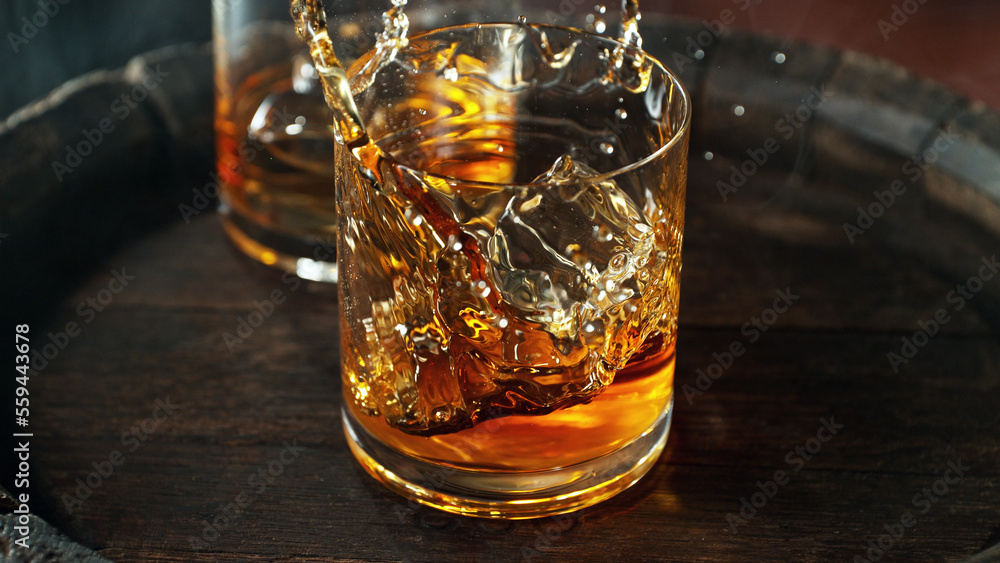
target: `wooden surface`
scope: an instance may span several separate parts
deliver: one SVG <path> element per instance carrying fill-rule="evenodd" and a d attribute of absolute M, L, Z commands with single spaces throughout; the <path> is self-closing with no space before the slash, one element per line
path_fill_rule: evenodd
<path fill-rule="evenodd" d="M 241 258 L 226 242 L 215 216 L 205 211 L 187 225 L 176 211 L 208 177 L 166 167 L 159 192 L 170 201 L 124 221 L 121 209 L 95 206 L 106 250 L 88 253 L 84 275 L 33 289 L 33 281 L 9 282 L 16 301 L 6 313 L 30 317 L 36 345 L 74 321 L 82 330 L 32 381 L 32 512 L 100 556 L 119 561 L 622 561 L 854 561 L 909 511 L 916 522 L 877 559 L 893 562 L 995 557 L 1000 534 L 1000 276 L 987 281 L 960 311 L 947 296 L 998 251 L 996 165 L 998 161 L 997 114 L 870 58 L 786 44 L 787 53 L 825 64 L 775 68 L 768 40 L 727 35 L 707 49 L 705 58 L 683 70 L 696 98 L 685 245 L 674 423 L 664 457 L 638 485 L 606 503 L 563 518 L 511 523 L 465 519 L 410 505 L 367 476 L 350 455 L 341 431 L 336 297 L 328 286 L 293 282 Z M 717 186 L 771 135 L 777 118 L 805 103 L 811 85 L 837 93 L 811 116 L 800 135 L 723 201 Z M 900 176 L 909 189 L 852 245 L 843 226 Z M 886 356 L 943 308 L 949 321 L 896 373 Z M 941 131 L 953 131 L 959 140 L 913 183 L 901 170 L 912 153 L 930 147 Z M 223 338 L 276 290 L 287 297 L 243 343 L 230 350 Z M 698 26 L 671 22 L 650 50 L 666 59 Z M 755 341 L 746 324 L 765 317 L 780 290 L 798 297 Z M 98 313 L 82 305 L 107 288 L 116 273 L 135 277 Z M 697 380 L 736 341 L 747 349 L 715 380 Z M 745 524 L 732 519 L 760 488 L 774 492 Z M 78 484 L 111 460 L 122 462 L 89 493 Z M 113 236 L 145 216 L 163 219 L 145 235 Z M 961 478 L 932 490 L 951 464 L 968 467 Z M 826 443 L 814 442 L 825 422 L 843 426 Z M 85 252 L 89 234 L 64 242 L 71 252 Z M 55 261 L 37 258 L 36 272 L 62 271 Z M 743 83 L 746 99 L 733 99 L 727 83 Z M 290 464 L 277 462 L 290 443 L 299 449 Z M 772 96 L 766 85 L 777 82 L 794 95 Z M 779 470 L 789 475 L 786 485 L 768 485 Z M 809 460 L 795 449 L 820 446 Z M 16 559 L 32 557 L 1 543 Z M 273 481 L 256 476 L 271 467 Z M 243 510 L 226 509 L 240 499 Z"/>

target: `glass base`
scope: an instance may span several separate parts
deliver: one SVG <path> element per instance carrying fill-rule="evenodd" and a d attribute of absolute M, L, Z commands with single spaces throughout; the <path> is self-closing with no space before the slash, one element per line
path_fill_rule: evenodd
<path fill-rule="evenodd" d="M 319 240 L 287 235 L 264 227 L 242 216 L 224 204 L 219 210 L 225 232 L 238 249 L 251 258 L 261 263 L 296 275 L 301 278 L 313 281 L 337 284 L 338 274 L 335 248 Z"/>
<path fill-rule="evenodd" d="M 612 453 L 576 465 L 543 471 L 522 472 L 502 471 L 473 471 L 434 464 L 393 450 L 365 430 L 346 407 L 341 408 L 345 434 L 353 453 L 368 473 L 397 493 L 422 504 L 452 513 L 483 518 L 528 519 L 567 513 L 606 500 L 633 485 L 651 469 L 663 450 L 669 433 L 673 404 L 672 398 L 668 407 L 652 425 L 636 439 Z"/>

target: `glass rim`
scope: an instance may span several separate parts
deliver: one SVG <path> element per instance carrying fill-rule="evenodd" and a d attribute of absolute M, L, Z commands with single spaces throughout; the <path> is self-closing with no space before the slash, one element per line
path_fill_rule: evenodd
<path fill-rule="evenodd" d="M 643 50 L 637 50 L 652 61 L 654 70 L 669 78 L 670 84 L 680 93 L 679 102 L 683 104 L 681 121 L 668 141 L 649 154 L 624 166 L 586 178 L 590 182 L 601 182 L 641 169 L 666 156 L 689 132 L 692 113 L 692 103 L 689 92 L 674 72 L 667 68 L 655 57 Z M 386 160 L 394 167 L 414 174 L 421 178 L 429 178 L 446 183 L 451 186 L 480 187 L 494 191 L 529 186 L 544 186 L 558 184 L 552 181 L 540 182 L 493 182 L 465 179 L 431 172 L 402 163 L 390 154 L 382 151 Z M 482 27 L 528 27 L 541 30 L 550 29 L 564 31 L 605 42 L 613 46 L 625 46 L 616 39 L 572 27 L 546 24 L 507 22 L 487 22 L 451 25 L 422 32 L 407 39 L 411 41 L 429 36 L 472 26 Z M 359 56 L 347 69 L 348 79 L 352 82 L 358 70 L 369 62 L 376 50 L 372 49 Z M 353 91 L 355 84 L 351 84 L 352 96 L 357 94 Z"/>

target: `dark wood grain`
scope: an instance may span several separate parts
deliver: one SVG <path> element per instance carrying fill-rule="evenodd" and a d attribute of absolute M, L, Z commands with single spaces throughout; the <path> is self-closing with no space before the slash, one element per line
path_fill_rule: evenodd
<path fill-rule="evenodd" d="M 81 281 L 64 283 L 53 313 L 32 331 L 38 345 L 73 321 L 82 332 L 34 376 L 33 511 L 74 540 L 115 561 L 744 561 L 853 561 L 909 511 L 916 520 L 879 560 L 962 560 L 1000 544 L 1000 275 L 990 280 L 958 311 L 947 296 L 1000 247 L 992 216 L 1000 206 L 983 167 L 996 166 L 995 114 L 926 86 L 928 99 L 900 103 L 913 112 L 938 109 L 906 144 L 878 145 L 833 129 L 815 146 L 815 166 L 794 170 L 791 156 L 761 167 L 734 196 L 723 201 L 716 186 L 762 137 L 712 142 L 732 125 L 728 115 L 697 121 L 690 167 L 674 424 L 664 456 L 647 477 L 618 497 L 566 517 L 509 523 L 460 518 L 413 505 L 369 478 L 350 455 L 341 430 L 336 296 L 331 287 L 282 277 L 243 258 L 230 247 L 212 213 L 152 231 L 91 263 Z M 953 123 L 966 146 L 914 189 L 914 201 L 895 206 L 852 244 L 842 228 L 909 154 L 891 147 L 921 147 L 928 135 Z M 776 117 L 817 79 L 863 101 L 894 104 L 889 86 L 856 84 L 845 69 L 868 62 L 839 54 L 826 74 L 776 74 L 799 89 L 785 101 L 746 105 Z M 736 102 L 730 89 L 740 78 L 721 75 L 736 62 L 716 67 L 694 67 L 706 87 L 694 93 L 703 112 L 717 112 Z M 912 359 L 895 370 L 887 357 L 942 308 L 950 318 Z M 243 344 L 229 347 L 223 337 L 275 290 L 286 298 Z M 743 327 L 772 305 L 778 290 L 794 293 L 795 304 L 754 341 Z M 79 305 L 106 288 L 116 272 L 135 277 L 101 312 L 81 316 Z M 291 445 L 298 454 L 266 488 L 251 478 Z M 716 380 L 698 379 L 735 341 L 747 348 Z M 709 61 L 737 57 L 750 37 L 722 37 Z M 743 523 L 733 519 L 763 486 L 774 494 Z M 675 44 L 697 27 L 681 22 L 661 30 Z M 960 478 L 932 490 L 952 464 L 968 467 Z M 85 480 L 112 459 L 122 460 L 109 476 Z M 827 424 L 839 428 L 829 442 L 812 442 Z M 242 492 L 252 501 L 243 510 L 226 512 Z M 870 159 L 837 159 L 860 148 L 870 151 Z M 886 75 L 881 62 L 855 72 Z M 770 488 L 777 471 L 788 473 L 788 483 Z M 833 127 L 833 112 L 813 130 Z M 979 156 L 981 164 L 959 159 L 960 154 Z M 812 455 L 795 451 L 818 444 Z"/>
<path fill-rule="evenodd" d="M 972 309 L 956 318 L 896 375 L 885 358 L 916 321 L 942 305 L 951 284 L 908 257 L 894 258 L 875 247 L 839 253 L 835 265 L 865 282 L 856 290 L 883 313 L 867 316 L 850 307 L 852 295 L 825 265 L 831 257 L 822 245 L 758 235 L 759 256 L 741 258 L 748 244 L 731 244 L 736 232 L 747 232 L 745 219 L 722 229 L 697 219 L 688 225 L 675 422 L 664 461 L 634 490 L 574 517 L 565 532 L 554 519 L 509 524 L 478 522 L 410 506 L 364 474 L 349 454 L 340 429 L 335 298 L 325 286 L 304 285 L 294 290 L 278 277 L 234 255 L 211 216 L 138 243 L 104 265 L 108 269 L 125 267 L 136 279 L 39 377 L 44 428 L 37 435 L 44 479 L 45 515 L 76 539 L 115 560 L 267 560 L 277 558 L 430 561 L 461 560 L 506 561 L 533 554 L 535 560 L 613 560 L 636 555 L 645 560 L 795 559 L 826 560 L 864 552 L 866 541 L 913 506 L 912 499 L 958 461 L 971 468 L 891 551 L 901 560 L 968 556 L 996 541 L 1000 418 L 1000 345 Z M 685 401 L 684 386 L 697 386 L 696 373 L 734 341 L 747 341 L 738 328 L 773 302 L 774 290 L 788 286 L 803 297 L 704 393 Z M 831 418 L 845 427 L 746 524 L 734 533 L 725 519 L 778 470 L 795 471 L 785 458 Z M 245 489 L 249 476 L 276 458 L 288 440 L 306 450 L 202 551 L 192 552 L 191 541 Z M 276 288 L 290 296 L 244 345 L 229 353 L 222 336 Z M 125 463 L 69 515 L 61 499 L 115 450 L 123 451 Z M 157 399 L 179 405 L 133 453 L 122 444 L 120 434 L 152 414 Z M 71 305 L 54 325 L 77 318 L 74 305 L 107 284 L 108 275 L 98 274 L 67 302 Z M 691 181 L 697 186 L 713 173 L 712 166 L 696 165 Z"/>

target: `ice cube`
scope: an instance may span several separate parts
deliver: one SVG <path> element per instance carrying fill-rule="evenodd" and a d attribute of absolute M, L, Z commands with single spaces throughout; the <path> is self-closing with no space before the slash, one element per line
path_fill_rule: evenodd
<path fill-rule="evenodd" d="M 657 325 L 656 312 L 664 300 L 663 258 L 656 248 L 653 228 L 629 196 L 610 179 L 600 177 L 595 171 L 563 155 L 550 170 L 504 201 L 490 200 L 503 208 L 484 223 L 454 221 L 447 237 L 436 231 L 417 204 L 400 209 L 387 194 L 397 190 L 343 198 L 346 223 L 342 230 L 345 274 L 371 280 L 364 291 L 345 294 L 341 309 L 351 336 L 345 369 L 356 399 L 371 416 L 381 416 L 390 426 L 411 434 L 431 435 L 465 429 L 486 418 L 514 414 L 541 414 L 589 401 L 610 384 L 614 376 Z"/>
<path fill-rule="evenodd" d="M 609 335 L 609 315 L 628 302 L 640 299 L 644 285 L 638 273 L 650 263 L 654 248 L 653 228 L 648 224 L 638 206 L 610 179 L 601 179 L 596 171 L 564 154 L 547 172 L 536 178 L 528 189 L 510 200 L 487 244 L 488 263 L 501 298 L 527 319 L 539 324 L 558 341 L 601 348 Z"/>

